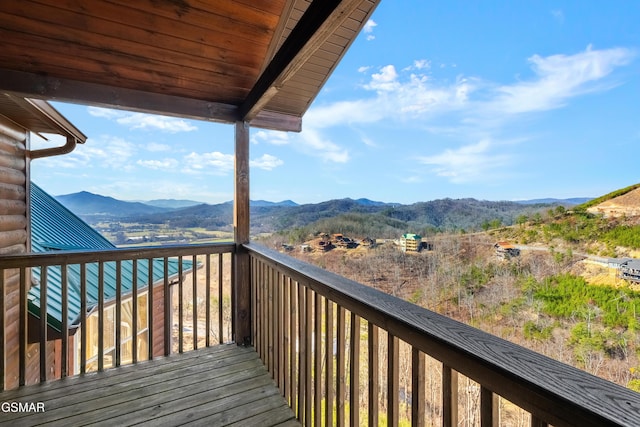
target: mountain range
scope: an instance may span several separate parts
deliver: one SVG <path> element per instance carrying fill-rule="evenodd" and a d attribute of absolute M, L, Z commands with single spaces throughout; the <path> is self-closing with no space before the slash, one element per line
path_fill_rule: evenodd
<path fill-rule="evenodd" d="M 518 216 L 536 214 L 557 205 L 572 206 L 580 199 L 554 200 L 550 202 L 528 201 L 484 201 L 473 199 L 443 199 L 407 205 L 374 201 L 363 198 L 355 200 L 346 198 L 326 201 L 320 203 L 299 205 L 292 201 L 272 202 L 261 200 L 251 201 L 251 222 L 252 232 L 272 232 L 306 226 L 317 222 L 344 215 L 359 216 L 371 214 L 376 216 L 375 221 L 386 223 L 395 221 L 394 228 L 422 228 L 427 227 L 439 229 L 478 229 L 484 222 L 500 220 L 502 224 L 513 224 Z M 56 196 L 58 201 L 90 224 L 105 221 L 138 222 L 152 224 L 166 224 L 174 228 L 204 227 L 210 229 L 228 230 L 232 228 L 233 203 L 227 202 L 213 205 L 186 200 L 163 199 L 144 202 L 130 202 L 82 191 L 78 193 Z"/>

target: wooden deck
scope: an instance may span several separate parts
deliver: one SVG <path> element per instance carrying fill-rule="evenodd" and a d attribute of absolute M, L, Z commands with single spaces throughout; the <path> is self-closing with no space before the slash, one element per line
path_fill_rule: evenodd
<path fill-rule="evenodd" d="M 231 345 L 220 345 L 214 347 L 107 370 L 101 373 L 93 373 L 0 393 L 0 403 L 5 402 L 2 408 L 7 409 L 7 402 L 33 403 L 36 410 L 39 403 L 43 403 L 45 411 L 32 413 L 12 413 L 0 409 L 0 425 L 23 426 L 45 425 L 49 426 L 114 425 L 122 426 L 129 425 L 173 426 L 178 425 L 205 426 L 300 426 L 254 349 Z"/>

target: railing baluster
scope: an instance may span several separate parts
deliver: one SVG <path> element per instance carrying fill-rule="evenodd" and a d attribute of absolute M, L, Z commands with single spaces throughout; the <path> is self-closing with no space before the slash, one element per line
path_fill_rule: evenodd
<path fill-rule="evenodd" d="M 284 276 L 278 271 L 277 278 L 276 287 L 278 291 L 277 309 L 276 313 L 278 317 L 278 344 L 277 348 L 278 352 L 278 384 L 282 395 L 284 396 L 286 371 L 286 340 L 287 330 L 285 320 L 285 311 L 284 301 L 286 298 L 286 289 L 283 282 Z"/>
<path fill-rule="evenodd" d="M 267 307 L 268 309 L 267 298 L 267 287 L 265 270 L 266 266 L 263 262 L 259 262 L 257 267 L 259 284 L 258 282 L 260 309 L 261 316 L 259 329 L 261 337 L 260 340 L 260 350 L 261 356 L 266 366 L 268 359 L 268 344 L 267 337 L 268 339 L 267 318 L 268 314 Z"/>
<path fill-rule="evenodd" d="M 333 425 L 334 393 L 334 385 L 333 380 L 334 371 L 333 367 L 334 359 L 334 352 L 333 331 L 334 327 L 333 310 L 333 303 L 329 298 L 325 298 L 325 310 L 326 334 L 325 332 L 326 340 L 325 361 L 326 365 L 325 376 L 325 425 L 329 426 Z"/>
<path fill-rule="evenodd" d="M 336 413 L 336 422 L 339 427 L 345 425 L 345 408 L 344 406 L 346 382 L 345 373 L 345 344 L 346 340 L 345 321 L 345 309 L 338 305 L 337 320 L 337 351 L 336 362 L 337 366 L 336 391 L 336 404 L 337 408 Z"/>
<path fill-rule="evenodd" d="M 274 350 L 273 331 L 274 324 L 273 297 L 273 279 L 274 269 L 265 264 L 265 277 L 267 296 L 266 304 L 267 312 L 267 360 L 266 362 L 267 368 L 271 374 L 271 378 L 274 378 L 273 365 L 273 354 Z"/>
<path fill-rule="evenodd" d="M 232 314 L 236 307 L 235 300 L 236 302 L 236 286 L 230 286 L 230 300 L 231 324 L 231 333 L 230 340 L 236 340 L 236 316 Z M 231 284 L 236 283 L 236 256 L 231 256 L 231 269 L 230 273 L 231 277 Z M 234 253 L 237 254 L 237 248 Z"/>
<path fill-rule="evenodd" d="M 223 308 L 223 254 L 219 254 L 218 259 L 218 313 L 219 329 L 218 340 L 221 345 L 224 341 L 223 316 L 224 311 Z"/>
<path fill-rule="evenodd" d="M 19 338 L 19 386 L 24 386 L 26 383 L 26 358 L 27 350 L 28 318 L 28 305 L 27 298 L 28 290 L 27 271 L 25 267 L 20 267 L 20 301 Z"/>
<path fill-rule="evenodd" d="M 322 397 L 322 303 L 322 297 L 317 293 L 314 294 L 315 304 L 314 314 L 315 322 L 314 331 L 315 335 L 314 356 L 314 360 L 315 360 L 313 373 L 315 382 L 314 387 L 314 404 L 315 426 L 320 426 L 321 424 L 322 411 L 321 407 Z"/>
<path fill-rule="evenodd" d="M 101 261 L 98 268 L 98 367 L 98 371 L 103 371 L 104 367 L 104 297 L 104 263 Z"/>
<path fill-rule="evenodd" d="M 270 295 L 271 294 L 270 304 L 271 310 L 271 357 L 270 361 L 272 368 L 272 373 L 274 381 L 277 383 L 279 374 L 278 371 L 278 352 L 279 348 L 278 335 L 278 322 L 279 318 L 277 310 L 277 303 L 279 295 L 277 287 L 277 271 L 269 266 Z"/>
<path fill-rule="evenodd" d="M 154 286 L 154 263 L 152 258 L 148 258 L 147 274 L 148 280 L 147 287 L 148 291 L 147 298 L 147 315 L 148 355 L 148 360 L 152 360 L 154 356 L 154 336 L 155 332 L 154 315 L 154 295 L 155 291 Z"/>
<path fill-rule="evenodd" d="M 291 318 L 289 308 L 291 303 L 290 296 L 290 283 L 289 279 L 286 275 L 282 275 L 282 282 L 283 290 L 282 294 L 283 300 L 283 305 L 281 309 L 282 313 L 282 331 L 283 335 L 282 356 L 282 365 L 281 369 L 283 374 L 283 386 L 281 389 L 283 393 L 283 396 L 287 402 L 290 402 L 291 392 L 291 383 L 292 379 L 290 369 L 291 341 L 290 320 Z"/>
<path fill-rule="evenodd" d="M 85 262 L 80 265 L 80 293 L 81 297 L 80 306 L 80 331 L 81 341 L 80 348 L 81 346 L 80 359 L 80 374 L 84 374 L 86 371 L 87 349 L 87 276 L 87 267 Z"/>
<path fill-rule="evenodd" d="M 211 259 L 210 254 L 207 253 L 205 257 L 205 328 L 206 332 L 205 337 L 205 346 L 210 348 L 211 344 L 210 336 L 211 328 L 211 265 Z"/>
<path fill-rule="evenodd" d="M 116 261 L 116 291 L 115 314 L 115 367 L 120 366 L 121 362 L 121 347 L 122 335 L 121 331 L 122 323 L 122 315 L 121 311 L 122 305 L 122 262 L 119 260 Z"/>
<path fill-rule="evenodd" d="M 372 323 L 368 321 L 368 354 L 369 360 L 368 364 L 369 384 L 369 400 L 368 411 L 369 415 L 368 420 L 369 426 L 378 426 L 378 420 L 379 409 L 378 405 L 379 383 L 379 329 Z"/>
<path fill-rule="evenodd" d="M 425 423 L 425 356 L 416 348 L 412 346 L 412 399 L 411 403 L 412 409 L 412 426 L 417 427 L 424 427 Z"/>
<path fill-rule="evenodd" d="M 68 374 L 68 338 L 69 334 L 68 317 L 68 266 L 62 263 L 61 268 L 61 313 L 62 317 L 61 338 L 61 373 L 60 371 L 61 378 L 65 378 Z"/>
<path fill-rule="evenodd" d="M 137 326 L 138 320 L 138 267 L 137 258 L 132 261 L 132 280 L 131 284 L 132 298 L 132 318 L 131 316 L 132 328 L 131 336 L 132 342 L 132 362 L 133 364 L 137 363 L 138 359 L 137 355 L 138 353 L 137 343 L 138 325 Z M 149 293 L 152 291 L 149 289 Z"/>
<path fill-rule="evenodd" d="M 442 369 L 442 387 L 443 415 L 442 413 L 443 421 L 443 427 L 454 427 L 458 425 L 458 372 L 453 370 L 448 366 L 443 364 Z"/>
<path fill-rule="evenodd" d="M 480 411 L 481 427 L 498 427 L 499 423 L 499 413 L 498 396 L 486 387 L 481 386 L 480 391 Z"/>
<path fill-rule="evenodd" d="M 360 358 L 360 317 L 353 312 L 351 312 L 350 333 L 350 426 L 359 426 L 359 390 Z"/>
<path fill-rule="evenodd" d="M 257 259 L 255 261 L 255 273 L 251 280 L 255 280 L 256 296 L 256 308 L 255 308 L 257 315 L 255 320 L 256 322 L 256 340 L 254 343 L 256 350 L 264 362 L 265 359 L 265 338 L 266 334 L 265 323 L 265 287 L 263 271 L 263 262 Z"/>
<path fill-rule="evenodd" d="M 290 366 L 290 405 L 293 409 L 297 408 L 296 403 L 297 393 L 300 386 L 300 380 L 298 374 L 298 366 L 299 366 L 297 357 L 298 353 L 299 339 L 297 330 L 297 312 L 298 308 L 297 299 L 297 285 L 289 276 L 288 279 L 290 298 L 290 309 L 289 313 L 290 321 L 290 340 L 291 340 L 289 352 Z"/>
<path fill-rule="evenodd" d="M 299 283 L 297 284 L 298 292 L 298 339 L 299 343 L 298 356 L 298 364 L 299 368 L 298 375 L 298 417 L 301 422 L 304 422 L 305 418 L 305 394 L 306 388 L 305 384 L 306 374 L 306 354 L 307 348 L 306 337 L 306 317 L 305 310 L 306 306 L 305 301 L 305 288 Z"/>
<path fill-rule="evenodd" d="M 168 258 L 164 256 L 163 263 L 163 278 L 164 276 L 163 291 L 164 317 L 163 321 L 164 323 L 164 328 L 163 332 L 164 336 L 164 355 L 167 356 L 171 354 L 172 350 L 171 346 L 172 330 L 172 320 L 169 315 L 171 312 L 171 290 L 169 285 L 168 268 Z"/>
<path fill-rule="evenodd" d="M 39 352 L 40 374 L 40 382 L 45 382 L 47 379 L 47 365 L 46 361 L 47 353 L 47 315 L 48 317 L 47 308 L 47 279 L 48 281 L 47 273 L 48 269 L 47 266 L 41 266 L 40 281 L 40 333 Z"/>
<path fill-rule="evenodd" d="M 388 351 L 387 382 L 387 400 L 387 417 L 389 426 L 398 426 L 399 420 L 399 340 L 389 332 L 388 335 Z"/>
<path fill-rule="evenodd" d="M 184 347 L 183 349 L 184 336 L 183 338 L 184 326 L 184 312 L 183 289 L 183 270 L 182 266 L 183 262 L 183 257 L 179 255 L 178 260 L 178 300 L 178 352 L 183 354 Z"/>
<path fill-rule="evenodd" d="M 194 350 L 198 349 L 198 305 L 197 301 L 198 299 L 197 276 L 197 260 L 195 254 L 192 257 L 192 313 L 193 335 L 193 348 Z"/>
<path fill-rule="evenodd" d="M 305 324 L 305 378 L 305 425 L 311 426 L 312 422 L 312 373 L 313 366 L 312 365 L 312 334 L 313 296 L 313 292 L 307 285 L 303 286 L 306 292 L 305 299 L 305 313 L 306 317 Z"/>

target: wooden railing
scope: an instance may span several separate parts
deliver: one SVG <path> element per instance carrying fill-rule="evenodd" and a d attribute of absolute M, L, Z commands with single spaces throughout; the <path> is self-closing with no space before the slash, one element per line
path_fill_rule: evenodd
<path fill-rule="evenodd" d="M 456 426 L 460 425 L 603 426 L 640 426 L 640 394 L 443 316 L 256 244 L 245 245 L 251 256 L 252 316 L 254 345 L 281 391 L 304 425 L 384 425 L 397 426 L 405 417 L 413 426 L 433 425 Z"/>
<path fill-rule="evenodd" d="M 3 256 L 0 261 L 0 313 L 14 313 L 0 318 L 0 330 L 4 331 L 0 354 L 15 355 L 2 359 L 0 384 L 4 387 L 13 387 L 121 365 L 230 341 L 233 335 L 232 309 L 233 299 L 232 284 L 234 243 L 174 246 L 88 251 L 61 251 L 33 254 Z M 55 306 L 56 316 L 48 312 L 47 298 Z M 38 298 L 37 314 L 28 300 Z M 7 346 L 17 345 L 14 352 Z"/>

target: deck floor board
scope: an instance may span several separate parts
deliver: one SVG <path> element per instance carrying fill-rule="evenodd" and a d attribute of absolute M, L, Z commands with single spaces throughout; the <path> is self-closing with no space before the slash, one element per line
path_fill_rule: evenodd
<path fill-rule="evenodd" d="M 0 402 L 45 403 L 45 413 L 0 413 L 0 425 L 23 426 L 112 426 L 147 425 L 151 426 L 206 425 L 252 425 L 271 426 L 289 422 L 299 426 L 292 412 L 254 350 L 233 345 L 221 345 L 145 362 L 50 382 L 0 393 Z"/>

